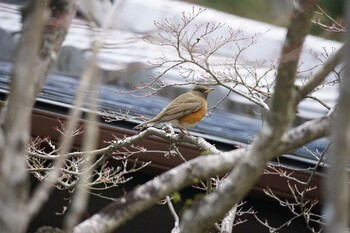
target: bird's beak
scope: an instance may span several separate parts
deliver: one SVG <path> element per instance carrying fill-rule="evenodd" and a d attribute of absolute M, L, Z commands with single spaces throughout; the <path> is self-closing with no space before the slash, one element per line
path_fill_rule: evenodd
<path fill-rule="evenodd" d="M 211 92 L 215 90 L 214 88 L 210 88 L 205 91 L 207 93 Z"/>

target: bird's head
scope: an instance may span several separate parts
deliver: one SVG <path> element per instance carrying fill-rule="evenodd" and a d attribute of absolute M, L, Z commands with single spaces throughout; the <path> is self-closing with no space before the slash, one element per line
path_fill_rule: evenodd
<path fill-rule="evenodd" d="M 204 98 L 208 98 L 207 97 L 209 93 L 210 92 L 216 89 L 205 87 L 207 86 L 200 85 L 196 85 L 192 90 L 194 93 L 195 94 Z"/>

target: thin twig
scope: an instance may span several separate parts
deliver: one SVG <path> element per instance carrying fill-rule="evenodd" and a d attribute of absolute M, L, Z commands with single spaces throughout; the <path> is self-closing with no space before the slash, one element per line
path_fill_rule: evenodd
<path fill-rule="evenodd" d="M 166 201 L 168 205 L 170 211 L 173 216 L 175 221 L 174 226 L 174 227 L 171 232 L 172 233 L 180 233 L 179 220 L 179 218 L 174 208 L 170 198 L 169 196 L 166 196 Z"/>

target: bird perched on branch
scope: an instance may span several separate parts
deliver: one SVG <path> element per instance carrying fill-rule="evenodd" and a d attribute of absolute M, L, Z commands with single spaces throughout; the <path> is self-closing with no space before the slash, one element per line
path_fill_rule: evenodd
<path fill-rule="evenodd" d="M 140 129 L 150 124 L 156 124 L 160 123 L 167 122 L 175 123 L 180 130 L 183 135 L 191 135 L 187 129 L 187 128 L 192 127 L 199 123 L 205 115 L 207 110 L 207 99 L 209 92 L 215 90 L 202 85 L 197 85 L 189 92 L 185 93 L 181 95 L 176 98 L 165 107 L 162 110 L 157 116 L 152 119 L 134 127 L 136 129 Z"/>

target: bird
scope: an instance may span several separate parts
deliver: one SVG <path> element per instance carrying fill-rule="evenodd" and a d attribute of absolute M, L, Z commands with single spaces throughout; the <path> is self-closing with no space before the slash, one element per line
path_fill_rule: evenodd
<path fill-rule="evenodd" d="M 136 129 L 141 129 L 145 127 L 150 124 L 156 125 L 156 124 L 168 122 L 174 123 L 180 130 L 182 135 L 191 135 L 187 128 L 192 127 L 196 125 L 202 120 L 206 113 L 208 104 L 207 103 L 207 98 L 209 93 L 215 89 L 209 88 L 203 85 L 196 85 L 192 90 L 177 97 L 161 110 L 159 114 L 153 118 L 149 120 L 134 127 Z"/>

